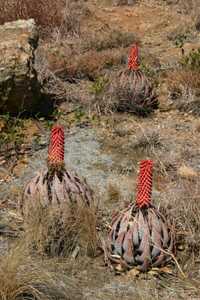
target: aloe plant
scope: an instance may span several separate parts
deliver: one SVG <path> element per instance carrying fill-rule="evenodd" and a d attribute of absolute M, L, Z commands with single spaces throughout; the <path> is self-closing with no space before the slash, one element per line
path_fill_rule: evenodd
<path fill-rule="evenodd" d="M 39 173 L 29 181 L 24 190 L 22 200 L 20 206 L 23 214 L 29 214 L 32 206 L 33 208 L 39 202 L 42 207 L 46 207 L 50 205 L 60 206 L 64 203 L 73 204 L 82 205 L 84 202 L 88 207 L 93 201 L 93 192 L 87 183 L 85 179 L 81 179 L 76 175 L 70 173 L 66 168 L 64 162 L 64 129 L 60 126 L 57 125 L 52 127 L 48 153 L 47 167 L 43 170 L 39 171 Z"/>
<path fill-rule="evenodd" d="M 155 92 L 151 83 L 145 75 L 140 68 L 139 59 L 139 52 L 137 44 L 134 44 L 131 49 L 128 60 L 128 68 L 120 72 L 117 79 L 114 83 L 112 89 L 115 96 L 117 100 L 117 111 L 126 111 L 134 113 L 138 115 L 145 116 L 152 112 L 153 110 L 157 109 L 159 104 L 157 96 Z"/>
<path fill-rule="evenodd" d="M 113 218 L 108 240 L 108 256 L 112 264 L 121 266 L 123 271 L 136 267 L 142 271 L 147 271 L 151 266 L 156 267 L 160 266 L 166 263 L 172 257 L 170 255 L 174 248 L 173 230 L 163 215 L 156 208 L 151 202 L 152 184 L 152 170 L 153 162 L 150 160 L 145 160 L 140 162 L 140 171 L 138 183 L 138 187 L 136 201 L 127 208 L 118 214 Z"/>

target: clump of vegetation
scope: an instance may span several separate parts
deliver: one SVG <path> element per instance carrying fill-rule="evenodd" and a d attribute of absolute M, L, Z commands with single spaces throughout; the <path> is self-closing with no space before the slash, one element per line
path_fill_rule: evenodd
<path fill-rule="evenodd" d="M 88 37 L 88 39 L 83 41 L 81 47 L 84 51 L 86 51 L 94 49 L 98 51 L 102 51 L 103 50 L 116 48 L 123 47 L 127 47 L 133 43 L 134 42 L 138 42 L 138 39 L 133 33 L 120 31 L 118 30 L 107 30 L 109 31 L 105 31 L 105 33 L 101 32 L 100 33 L 96 32 L 94 38 Z"/>
<path fill-rule="evenodd" d="M 100 95 L 104 90 L 106 85 L 108 82 L 108 78 L 102 77 L 98 77 L 91 86 L 90 89 L 91 94 L 95 95 L 96 96 Z"/>
<path fill-rule="evenodd" d="M 24 123 L 22 119 L 18 117 L 11 117 L 8 112 L 7 114 L 1 115 L 0 118 L 0 154 L 2 151 L 2 153 L 5 157 L 5 158 L 9 157 L 11 149 L 12 151 L 13 149 L 15 153 L 19 152 L 20 150 L 21 145 L 24 139 L 24 135 L 23 130 Z"/>
<path fill-rule="evenodd" d="M 175 107 L 181 111 L 191 113 L 196 116 L 200 115 L 199 97 L 200 91 L 200 82 L 199 71 L 195 68 L 192 67 L 193 64 L 189 64 L 189 68 L 188 65 L 187 65 L 180 69 L 175 70 L 168 73 L 168 79 L 167 79 L 170 92 L 170 96 L 171 98 L 174 102 Z"/>
<path fill-rule="evenodd" d="M 15 117 L 11 117 L 9 113 L 5 114 L 0 116 L 1 123 L 0 134 L 0 144 L 7 143 L 14 140 L 19 143 L 21 142 L 21 138 L 23 137 L 21 130 L 23 126 L 23 121 L 21 118 Z"/>
<path fill-rule="evenodd" d="M 183 57 L 181 61 L 182 66 L 191 70 L 196 70 L 196 71 L 200 70 L 200 48 L 196 50 L 192 50 L 188 55 Z"/>
<path fill-rule="evenodd" d="M 0 17 L 0 24 L 10 21 L 14 21 L 18 19 L 26 19 L 33 18 L 36 20 L 37 24 L 43 27 L 57 27 L 61 25 L 62 19 L 62 12 L 65 6 L 65 0 L 59 0 L 53 3 L 48 0 L 36 0 L 32 1 L 24 0 L 1 0 Z"/>
<path fill-rule="evenodd" d="M 74 61 L 66 65 L 66 73 L 70 75 L 71 75 L 72 78 L 87 78 L 91 80 L 93 80 L 97 77 L 101 75 L 101 72 L 103 72 L 103 69 L 108 69 L 115 65 L 119 65 L 123 63 L 124 55 L 124 48 L 120 48 L 115 50 L 115 51 L 110 49 L 101 51 L 99 52 L 95 50 L 91 50 L 86 53 L 78 55 L 79 56 L 75 57 Z"/>
<path fill-rule="evenodd" d="M 132 0 L 114 0 L 113 3 L 113 5 L 117 6 L 124 5 L 132 5 L 136 3 L 136 1 Z"/>
<path fill-rule="evenodd" d="M 60 276 L 49 270 L 45 266 L 43 262 L 35 260 L 29 255 L 24 247 L 20 244 L 15 247 L 7 254 L 0 259 L 0 300 L 28 300 L 26 299 L 35 300 L 59 300 L 81 299 L 81 293 L 77 289 L 77 287 L 74 287 L 69 279 L 65 278 L 65 280 Z"/>
<path fill-rule="evenodd" d="M 40 28 L 42 32 L 48 33 L 54 30 L 58 29 L 61 33 L 66 34 L 80 34 L 80 20 L 83 15 L 88 15 L 89 11 L 86 7 L 84 1 L 80 1 L 60 0 L 53 2 L 49 0 L 31 0 L 33 1 L 25 0 L 2 0 L 0 10 L 0 25 L 6 22 L 13 21 L 20 19 L 25 19 L 34 18 L 37 24 Z"/>
<path fill-rule="evenodd" d="M 174 195 L 175 199 L 174 198 L 175 203 L 171 208 L 171 213 L 173 213 L 176 220 L 177 234 L 177 245 L 181 245 L 181 249 L 180 256 L 181 264 L 184 265 L 184 271 L 190 271 L 193 265 L 194 269 L 195 269 L 196 260 L 200 258 L 200 237 L 199 232 L 200 228 L 200 221 L 199 214 L 196 212 L 200 210 L 199 204 L 200 186 L 198 180 L 179 179 L 177 183 L 177 187 L 176 191 L 180 191 Z"/>
<path fill-rule="evenodd" d="M 96 230 L 97 222 L 97 214 L 95 208 L 87 207 L 84 205 L 78 207 L 72 204 L 70 210 L 68 205 L 62 205 L 62 209 L 58 207 L 57 208 L 52 206 L 45 208 L 38 204 L 33 210 L 30 217 L 26 220 L 24 225 L 25 233 L 25 239 L 28 247 L 42 255 L 52 257 L 59 256 L 66 257 L 70 256 L 75 257 L 79 254 L 93 256 L 97 253 L 98 243 L 98 238 Z"/>
<path fill-rule="evenodd" d="M 121 193 L 120 192 L 119 187 L 111 183 L 108 186 L 107 193 L 108 191 L 108 200 L 109 202 L 113 202 L 114 203 L 119 201 L 121 197 Z"/>
<path fill-rule="evenodd" d="M 161 140 L 161 138 L 159 132 L 153 129 L 148 129 L 150 130 L 145 130 L 144 132 L 140 133 L 136 136 L 136 140 L 135 142 L 131 144 L 131 148 L 136 150 L 145 151 L 151 152 L 155 150 L 155 148 L 161 148 L 163 147 L 163 143 Z"/>

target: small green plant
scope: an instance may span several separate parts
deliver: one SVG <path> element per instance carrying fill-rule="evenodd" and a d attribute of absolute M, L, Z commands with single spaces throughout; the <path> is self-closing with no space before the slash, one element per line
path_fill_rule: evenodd
<path fill-rule="evenodd" d="M 143 63 L 141 63 L 140 67 L 143 72 L 144 72 L 146 76 L 151 77 L 155 77 L 156 73 L 156 71 L 150 66 Z"/>
<path fill-rule="evenodd" d="M 108 79 L 104 77 L 98 77 L 95 81 L 90 88 L 90 93 L 95 95 L 96 96 L 100 95 L 103 91 L 105 87 L 108 82 Z"/>
<path fill-rule="evenodd" d="M 75 111 L 75 118 L 77 122 L 81 122 L 82 119 L 85 115 L 85 113 L 81 107 L 79 108 Z"/>
<path fill-rule="evenodd" d="M 23 140 L 24 136 L 23 132 L 24 122 L 21 118 L 17 117 L 11 117 L 8 112 L 7 114 L 2 115 L 1 114 L 0 119 L 3 125 L 1 130 L 0 133 L 0 149 L 6 144 L 12 143 L 16 147 L 20 146 Z"/>
<path fill-rule="evenodd" d="M 199 71 L 200 69 L 200 48 L 199 48 L 196 50 L 193 49 L 188 55 L 183 57 L 180 63 L 181 63 L 182 66 L 190 69 L 191 70 L 195 70 Z"/>
<path fill-rule="evenodd" d="M 181 47 L 179 48 L 183 47 L 183 46 L 187 39 L 187 35 L 185 34 L 180 34 L 176 36 L 174 43 L 176 46 L 177 47 Z"/>

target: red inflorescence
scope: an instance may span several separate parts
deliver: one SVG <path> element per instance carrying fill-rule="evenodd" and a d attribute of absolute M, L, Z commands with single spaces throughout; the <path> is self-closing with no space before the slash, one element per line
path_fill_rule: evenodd
<path fill-rule="evenodd" d="M 142 160 L 140 163 L 140 169 L 138 181 L 138 187 L 136 201 L 136 205 L 140 208 L 149 207 L 149 206 L 151 202 L 152 187 L 152 183 L 153 171 L 152 172 L 153 166 L 153 161 L 151 160 Z"/>
<path fill-rule="evenodd" d="M 133 45 L 130 51 L 130 53 L 128 59 L 128 68 L 131 70 L 138 70 L 139 68 L 139 60 L 138 47 L 136 43 L 135 45 Z"/>
<path fill-rule="evenodd" d="M 49 146 L 48 153 L 48 160 L 49 164 L 53 165 L 62 164 L 64 163 L 64 130 L 62 126 L 56 125 L 52 127 L 51 133 Z"/>

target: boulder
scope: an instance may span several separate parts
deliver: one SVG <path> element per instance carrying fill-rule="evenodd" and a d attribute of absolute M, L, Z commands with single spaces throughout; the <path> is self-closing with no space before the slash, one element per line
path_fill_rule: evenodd
<path fill-rule="evenodd" d="M 6 23 L 0 26 L 0 112 L 3 113 L 8 112 L 12 114 L 17 114 L 20 112 L 24 112 L 32 113 L 37 105 L 41 97 L 40 90 L 40 85 L 37 78 L 37 73 L 34 67 L 34 52 L 37 47 L 39 37 L 36 25 L 33 19 L 21 20 Z"/>

